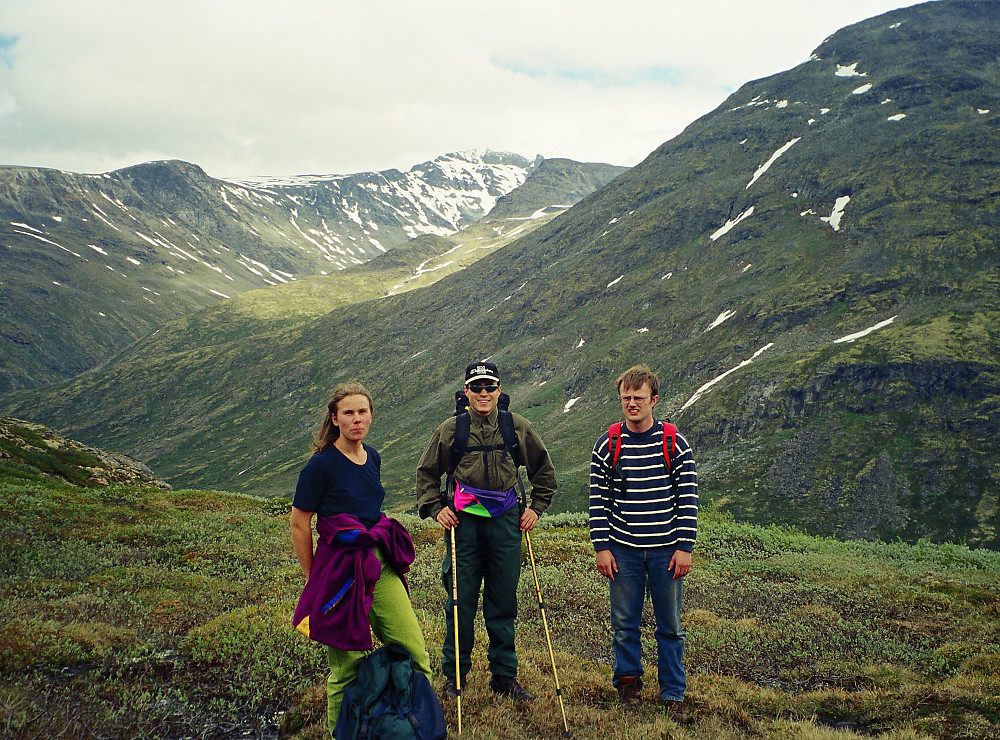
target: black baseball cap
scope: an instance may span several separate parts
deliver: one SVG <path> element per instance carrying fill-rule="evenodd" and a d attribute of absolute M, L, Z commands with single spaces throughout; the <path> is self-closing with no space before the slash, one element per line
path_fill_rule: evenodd
<path fill-rule="evenodd" d="M 467 366 L 465 374 L 465 385 L 469 385 L 472 382 L 478 380 L 488 380 L 500 383 L 499 373 L 496 365 L 489 362 L 477 362 Z"/>

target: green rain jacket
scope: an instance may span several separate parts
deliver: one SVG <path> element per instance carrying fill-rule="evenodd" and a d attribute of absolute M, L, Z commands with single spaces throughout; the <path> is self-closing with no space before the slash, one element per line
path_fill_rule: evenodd
<path fill-rule="evenodd" d="M 441 424 L 435 431 L 417 467 L 416 491 L 419 515 L 423 518 L 436 517 L 445 504 L 441 496 L 441 480 L 451 466 L 451 446 L 454 440 L 457 417 L 452 416 Z M 516 413 L 512 413 L 515 431 L 528 478 L 532 486 L 529 507 L 540 516 L 550 504 L 557 488 L 555 471 L 546 447 L 528 420 Z M 499 491 L 504 491 L 514 487 L 517 479 L 517 470 L 511 456 L 503 449 L 486 452 L 468 450 L 462 458 L 455 472 L 455 477 L 460 481 L 474 487 Z M 503 440 L 498 421 L 499 411 L 495 408 L 487 418 L 470 411 L 471 420 L 468 446 L 503 445 Z M 486 480 L 487 465 L 489 470 L 489 486 Z"/>

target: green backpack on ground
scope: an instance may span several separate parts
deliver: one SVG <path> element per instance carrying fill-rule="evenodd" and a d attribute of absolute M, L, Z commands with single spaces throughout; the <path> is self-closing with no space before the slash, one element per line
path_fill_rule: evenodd
<path fill-rule="evenodd" d="M 358 676 L 346 687 L 336 726 L 336 740 L 438 740 L 447 736 L 447 728 L 441 706 L 426 676 L 414 668 L 411 654 L 401 645 L 389 644 L 364 657 L 358 664 Z"/>

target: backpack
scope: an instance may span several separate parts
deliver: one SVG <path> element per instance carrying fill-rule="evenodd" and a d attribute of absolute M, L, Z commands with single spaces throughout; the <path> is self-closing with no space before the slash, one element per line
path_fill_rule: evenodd
<path fill-rule="evenodd" d="M 510 397 L 505 393 L 501 393 L 498 400 L 498 423 L 503 440 L 503 445 L 484 445 L 468 446 L 468 439 L 471 426 L 471 421 L 468 400 L 463 391 L 456 391 L 455 396 L 456 405 L 455 416 L 457 417 L 454 437 L 451 447 L 451 464 L 448 471 L 449 478 L 451 478 L 461 459 L 469 451 L 482 451 L 485 457 L 486 452 L 504 449 L 504 458 L 509 453 L 517 468 L 523 466 L 519 444 L 515 433 L 513 417 L 509 409 Z M 489 471 L 487 466 L 486 475 L 488 481 Z"/>
<path fill-rule="evenodd" d="M 447 736 L 447 727 L 442 709 L 426 675 L 414 669 L 412 655 L 401 645 L 390 643 L 364 657 L 359 663 L 357 677 L 346 686 L 336 725 L 335 740 L 438 740 Z"/>
<path fill-rule="evenodd" d="M 622 482 L 622 490 L 624 494 L 625 484 L 625 479 L 618 462 L 621 450 L 621 432 L 622 422 L 615 422 L 610 425 L 608 431 L 608 446 L 610 457 L 610 464 L 611 474 L 609 478 L 609 487 L 614 493 L 614 486 L 610 484 L 616 473 Z M 677 485 L 673 460 L 676 450 L 676 440 L 677 430 L 675 425 L 668 420 L 660 422 L 663 427 L 663 444 L 664 466 L 667 473 L 670 478 L 675 489 Z"/>

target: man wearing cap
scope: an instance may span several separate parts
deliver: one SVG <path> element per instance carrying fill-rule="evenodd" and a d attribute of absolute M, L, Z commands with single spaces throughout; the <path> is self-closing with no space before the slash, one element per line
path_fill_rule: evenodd
<path fill-rule="evenodd" d="M 418 512 L 422 518 L 433 517 L 446 531 L 454 528 L 458 586 L 459 666 L 464 687 L 474 641 L 474 621 L 481 586 L 483 593 L 483 616 L 489 637 L 488 658 L 491 675 L 490 688 L 494 693 L 523 702 L 534 697 L 518 684 L 514 632 L 521 559 L 521 531 L 530 531 L 552 500 L 557 487 L 555 471 L 546 448 L 527 418 L 498 409 L 501 393 L 499 369 L 491 362 L 477 362 L 466 367 L 464 395 L 468 402 L 468 439 L 460 458 L 453 448 L 461 415 L 452 416 L 436 429 L 417 467 Z M 449 543 L 442 568 L 442 581 L 449 596 L 445 606 L 447 628 L 442 653 L 442 666 L 446 681 L 446 694 L 456 697 L 453 605 L 450 592 L 452 560 Z M 518 474 L 516 457 L 525 468 L 532 487 L 530 503 L 521 513 L 515 490 Z M 512 451 L 504 441 L 503 426 L 512 423 L 517 449 Z M 447 474 L 446 497 L 441 494 L 441 478 Z"/>

